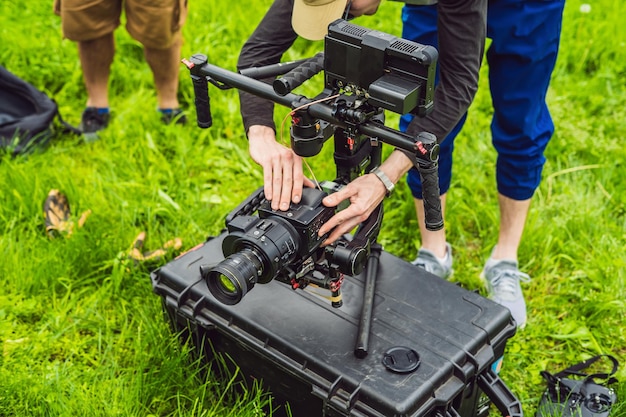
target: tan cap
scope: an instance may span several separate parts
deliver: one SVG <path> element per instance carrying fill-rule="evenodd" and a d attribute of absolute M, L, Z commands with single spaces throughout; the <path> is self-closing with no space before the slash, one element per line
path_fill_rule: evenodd
<path fill-rule="evenodd" d="M 293 28 L 298 35 L 309 40 L 322 40 L 327 33 L 329 24 L 341 17 L 347 4 L 346 0 L 294 0 L 292 19 L 292 24 Z"/>

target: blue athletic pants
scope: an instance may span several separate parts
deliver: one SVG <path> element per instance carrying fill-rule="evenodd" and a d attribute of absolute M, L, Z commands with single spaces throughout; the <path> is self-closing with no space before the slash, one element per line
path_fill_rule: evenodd
<path fill-rule="evenodd" d="M 496 166 L 496 179 L 498 192 L 514 200 L 525 200 L 532 197 L 541 180 L 541 173 L 545 162 L 544 151 L 554 131 L 554 126 L 545 101 L 551 75 L 555 65 L 559 46 L 564 0 L 489 0 L 487 35 L 492 40 L 485 56 L 489 67 L 489 83 L 494 111 L 491 127 L 492 143 L 498 154 Z M 438 48 L 437 35 L 437 6 L 417 6 L 405 5 L 402 10 L 403 38 Z M 440 192 L 447 193 L 451 182 L 454 139 L 465 123 L 466 113 L 441 144 L 439 167 Z M 414 168 L 408 172 L 407 182 L 415 198 L 422 198 L 419 172 Z M 401 118 L 400 129 L 404 131 L 411 119 L 412 115 L 405 115 Z"/>

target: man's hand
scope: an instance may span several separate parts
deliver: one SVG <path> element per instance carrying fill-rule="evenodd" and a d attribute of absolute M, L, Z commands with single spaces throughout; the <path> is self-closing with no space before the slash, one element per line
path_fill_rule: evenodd
<path fill-rule="evenodd" d="M 303 185 L 314 186 L 312 181 L 304 177 L 302 167 L 302 158 L 294 153 L 291 149 L 277 142 L 273 128 L 265 126 L 255 125 L 250 127 L 248 132 L 249 146 L 249 152 L 253 160 L 263 167 L 264 187 L 265 198 L 271 201 L 271 209 L 285 211 L 289 209 L 290 202 L 299 203 L 301 198 Z"/>
<path fill-rule="evenodd" d="M 357 178 L 344 187 L 340 190 L 324 198 L 322 202 L 326 207 L 334 207 L 346 199 L 350 199 L 350 205 L 345 209 L 338 212 L 321 227 L 318 233 L 319 237 L 333 230 L 328 238 L 323 242 L 323 246 L 329 245 L 367 219 L 374 210 L 384 198 L 386 193 L 386 189 L 382 182 L 373 174 L 368 174 Z"/>
<path fill-rule="evenodd" d="M 340 190 L 324 198 L 323 204 L 328 207 L 335 207 L 344 200 L 349 199 L 350 205 L 336 214 L 319 229 L 318 236 L 333 231 L 323 243 L 324 246 L 332 243 L 344 234 L 349 232 L 361 223 L 365 221 L 384 198 L 387 191 L 382 181 L 374 174 L 368 174 L 357 178 Z M 394 185 L 409 170 L 412 165 L 411 161 L 402 151 L 393 151 L 380 167 Z"/>
<path fill-rule="evenodd" d="M 350 5 L 350 14 L 356 17 L 364 15 L 371 15 L 375 14 L 381 1 L 382 0 L 352 0 L 352 2 Z"/>

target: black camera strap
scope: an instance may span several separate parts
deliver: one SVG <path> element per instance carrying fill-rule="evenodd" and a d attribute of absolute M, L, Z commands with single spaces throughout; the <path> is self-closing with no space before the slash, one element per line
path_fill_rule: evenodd
<path fill-rule="evenodd" d="M 570 393 L 567 385 L 560 383 L 562 379 L 572 375 L 583 377 L 581 386 L 582 385 L 589 381 L 594 382 L 594 378 L 606 380 L 607 385 L 617 382 L 617 379 L 613 375 L 618 371 L 619 363 L 615 357 L 607 354 L 601 354 L 593 357 L 579 363 L 573 365 L 555 374 L 552 374 L 547 371 L 542 371 L 541 374 L 548 383 L 548 389 L 554 393 L 559 392 L 562 397 Z M 582 372 L 583 371 L 602 358 L 608 358 L 612 363 L 612 368 L 610 372 L 604 372 L 589 374 Z"/>
<path fill-rule="evenodd" d="M 607 354 L 601 354 L 603 355 L 598 355 L 584 361 L 571 366 L 553 375 L 551 375 L 546 371 L 542 371 L 542 375 L 546 374 L 558 378 L 566 377 L 572 375 L 581 376 L 590 379 L 598 378 L 599 379 L 607 379 L 609 378 L 613 381 L 607 381 L 607 383 L 612 383 L 617 380 L 611 376 L 616 373 L 619 366 L 619 363 L 615 357 Z M 602 358 L 608 358 L 612 363 L 612 368 L 610 372 L 589 374 L 581 372 L 583 370 L 587 368 Z"/>

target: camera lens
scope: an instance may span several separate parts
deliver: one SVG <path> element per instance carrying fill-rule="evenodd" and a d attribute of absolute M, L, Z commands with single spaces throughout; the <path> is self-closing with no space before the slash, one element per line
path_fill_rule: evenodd
<path fill-rule="evenodd" d="M 241 251 L 235 253 L 229 256 L 212 269 L 206 275 L 207 285 L 209 290 L 218 301 L 228 305 L 233 305 L 239 303 L 245 294 L 253 287 L 262 271 L 262 263 L 258 255 L 251 248 L 246 248 Z"/>
<path fill-rule="evenodd" d="M 235 285 L 228 276 L 225 275 L 218 272 L 219 276 L 217 285 L 219 285 L 225 293 L 232 294 L 236 293 L 237 289 Z"/>
<path fill-rule="evenodd" d="M 587 396 L 584 403 L 587 409 L 595 413 L 599 413 L 609 411 L 612 405 L 611 399 L 606 395 L 599 393 L 597 394 L 591 394 Z"/>

